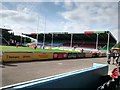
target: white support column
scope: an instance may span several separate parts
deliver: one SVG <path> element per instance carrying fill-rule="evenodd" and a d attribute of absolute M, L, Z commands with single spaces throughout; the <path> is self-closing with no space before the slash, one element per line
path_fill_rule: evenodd
<path fill-rule="evenodd" d="M 109 49 L 109 45 L 110 33 L 108 31 L 108 36 L 107 47 L 107 56 L 108 58 Z"/>
<path fill-rule="evenodd" d="M 73 38 L 73 34 L 71 32 L 71 41 L 70 46 L 72 49 Z"/>
<path fill-rule="evenodd" d="M 54 34 L 52 32 L 52 38 L 51 43 L 51 47 L 53 47 L 53 40 L 54 36 L 53 38 Z"/>
<path fill-rule="evenodd" d="M 99 34 L 97 32 L 96 43 L 96 49 L 98 49 L 98 38 Z"/>
<path fill-rule="evenodd" d="M 22 33 L 21 36 L 20 42 L 22 45 Z"/>
<path fill-rule="evenodd" d="M 26 41 L 26 37 L 24 37 L 24 45 Z"/>
<path fill-rule="evenodd" d="M 43 48 L 45 45 L 45 34 L 44 32 L 43 41 Z"/>

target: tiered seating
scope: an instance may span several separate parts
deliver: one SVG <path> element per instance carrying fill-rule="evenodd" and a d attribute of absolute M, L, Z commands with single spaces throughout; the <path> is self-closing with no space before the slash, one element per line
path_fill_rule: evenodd
<path fill-rule="evenodd" d="M 0 38 L 0 42 L 1 40 L 0 45 L 8 45 L 9 43 L 9 42 L 1 37 Z"/>
<path fill-rule="evenodd" d="M 73 43 L 72 46 L 74 47 L 75 46 L 83 48 L 91 48 L 95 49 L 96 47 L 96 43 L 88 43 L 90 42 L 86 43 L 84 42 L 82 43 Z M 100 47 L 101 48 L 105 46 L 105 44 L 98 44 L 98 49 Z M 68 46 L 69 48 L 70 44 L 71 43 L 64 43 L 63 46 Z"/>
<path fill-rule="evenodd" d="M 89 48 L 95 48 L 95 45 L 93 44 L 88 44 L 90 45 L 87 44 L 83 44 L 85 45 L 81 45 L 80 47 Z"/>
<path fill-rule="evenodd" d="M 86 48 L 95 48 L 95 44 L 91 44 L 83 43 L 74 43 L 72 44 L 73 48 L 74 46 Z M 70 43 L 66 43 L 64 44 L 62 45 L 64 46 L 70 46 Z"/>

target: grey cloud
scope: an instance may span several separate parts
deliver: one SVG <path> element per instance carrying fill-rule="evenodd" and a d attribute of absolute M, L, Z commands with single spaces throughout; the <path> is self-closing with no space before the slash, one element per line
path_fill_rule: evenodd
<path fill-rule="evenodd" d="M 37 20 L 35 16 L 33 15 L 31 15 L 17 11 L 11 10 L 4 10 L 0 11 L 0 18 L 1 16 L 4 20 L 4 18 L 7 19 L 11 19 L 11 21 L 18 22 L 30 22 L 28 23 L 33 22 L 35 22 Z"/>
<path fill-rule="evenodd" d="M 69 20 L 74 20 L 72 21 L 77 20 L 84 21 L 84 23 L 88 23 L 92 21 L 98 22 L 102 23 L 101 22 L 105 23 L 109 23 L 113 22 L 111 23 L 116 23 L 117 17 L 117 6 L 116 8 L 114 7 L 110 7 L 115 4 L 109 3 L 81 3 L 83 4 L 79 3 L 79 5 L 76 9 L 69 11 L 67 11 L 60 14 L 66 19 Z"/>
<path fill-rule="evenodd" d="M 37 28 L 40 29 L 41 29 L 41 25 L 40 25 L 41 23 L 40 23 L 38 27 L 38 21 L 39 21 L 41 22 L 42 18 L 42 16 L 30 9 L 31 8 L 25 7 L 23 4 L 23 8 L 21 5 L 18 5 L 15 11 L 15 8 L 14 10 L 2 9 L 0 12 L 0 22 L 3 27 L 5 25 L 7 28 L 9 25 L 9 28 L 13 29 L 13 30 L 15 34 L 26 33 L 36 32 Z M 39 18 L 40 20 L 38 20 L 38 16 Z"/>
<path fill-rule="evenodd" d="M 1 10 L 0 13 L 0 15 L 2 18 L 13 17 L 18 14 L 16 11 L 8 10 Z"/>
<path fill-rule="evenodd" d="M 73 26 L 72 27 L 72 28 L 74 31 L 78 31 L 80 30 L 84 31 L 85 29 L 89 29 L 89 27 L 92 31 L 92 29 L 103 30 L 101 29 L 106 30 L 110 30 L 112 32 L 118 32 L 114 30 L 118 30 L 117 25 L 118 27 L 118 3 L 113 2 L 111 3 L 112 2 L 106 3 L 107 2 L 97 3 L 89 3 L 81 2 L 83 3 L 79 2 L 80 3 L 76 2 L 75 2 L 76 8 L 72 9 L 71 11 L 69 10 L 70 11 L 61 12 L 61 14 L 64 18 L 66 20 L 69 22 L 70 20 L 70 22 L 74 22 L 74 26 L 73 24 L 71 24 L 67 26 L 66 25 L 66 29 L 70 29 L 69 27 Z M 116 38 L 117 38 L 117 37 L 116 33 L 113 33 Z M 94 25 L 94 29 L 93 27 Z"/>
<path fill-rule="evenodd" d="M 36 18 L 32 16 L 26 15 L 17 15 L 13 17 L 11 17 L 11 21 L 12 20 L 16 22 L 18 22 L 31 23 L 36 22 Z"/>

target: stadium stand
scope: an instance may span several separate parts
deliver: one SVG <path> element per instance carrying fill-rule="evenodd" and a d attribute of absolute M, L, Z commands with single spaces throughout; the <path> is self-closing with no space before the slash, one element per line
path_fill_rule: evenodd
<path fill-rule="evenodd" d="M 0 39 L 2 42 L 0 44 L 3 45 L 9 45 L 11 43 L 9 43 L 12 33 L 10 33 L 8 32 L 12 30 L 10 29 L 0 28 Z"/>
<path fill-rule="evenodd" d="M 71 46 L 71 35 L 73 35 L 72 40 L 72 48 L 76 47 L 76 49 L 78 48 L 95 49 L 96 49 L 96 42 L 97 33 L 93 33 L 95 32 L 91 33 L 87 32 L 88 33 L 68 33 L 64 32 L 66 33 L 45 33 L 45 42 L 44 42 L 46 46 L 50 46 L 52 45 L 52 47 L 58 46 L 60 47 L 64 47 L 66 48 Z M 100 31 L 98 34 L 98 47 L 97 49 L 103 51 L 105 51 L 106 53 L 107 48 L 108 36 L 108 32 L 110 36 L 109 41 L 110 41 L 109 44 L 109 49 L 111 49 L 116 43 L 117 42 L 113 35 L 108 31 L 104 31 L 104 32 L 101 33 Z M 38 42 L 42 43 L 40 44 L 42 45 L 44 37 L 44 33 L 39 33 L 38 36 Z M 32 33 L 30 34 L 24 34 L 24 35 L 34 38 L 36 38 L 37 34 L 35 32 L 34 34 Z M 50 43 L 52 43 L 52 42 L 53 40 L 53 44 Z"/>
<path fill-rule="evenodd" d="M 21 42 L 21 36 L 17 35 L 14 35 L 14 33 L 10 31 L 13 31 L 10 29 L 4 28 L 0 28 L 0 41 L 1 41 L 0 45 L 8 45 L 15 46 L 17 42 L 18 43 L 20 44 L 18 45 L 22 45 L 25 41 L 26 43 L 30 42 L 30 39 L 27 38 L 26 40 L 23 36 L 22 38 L 23 38 Z"/>

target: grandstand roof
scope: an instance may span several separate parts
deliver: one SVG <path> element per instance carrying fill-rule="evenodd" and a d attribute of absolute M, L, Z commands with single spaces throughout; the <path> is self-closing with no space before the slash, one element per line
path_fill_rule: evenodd
<path fill-rule="evenodd" d="M 81 33 L 69 33 L 65 32 L 61 33 L 62 32 L 59 33 L 45 33 L 46 39 L 47 41 L 48 39 L 51 40 L 52 36 L 52 34 L 54 34 L 54 40 L 57 40 L 55 39 L 60 40 L 70 40 L 71 38 L 71 34 L 73 34 L 73 41 L 75 40 L 79 41 L 77 40 L 82 41 L 87 41 L 85 40 L 89 41 L 96 42 L 96 38 L 97 34 L 96 36 L 97 33 L 89 33 L 91 34 L 87 33 L 89 34 Z M 110 42 L 115 44 L 117 41 L 113 35 L 108 31 L 105 31 L 101 33 L 99 31 L 98 35 L 99 33 L 99 41 L 103 42 L 107 42 L 108 38 L 107 39 L 108 35 L 109 32 L 110 36 Z M 44 33 L 40 33 L 38 34 L 39 40 L 43 40 L 43 37 Z M 30 36 L 34 38 L 36 38 L 36 33 L 33 33 L 29 34 L 24 34 Z"/>
<path fill-rule="evenodd" d="M 1 31 L 12 31 L 12 29 L 2 28 L 0 28 Z"/>

